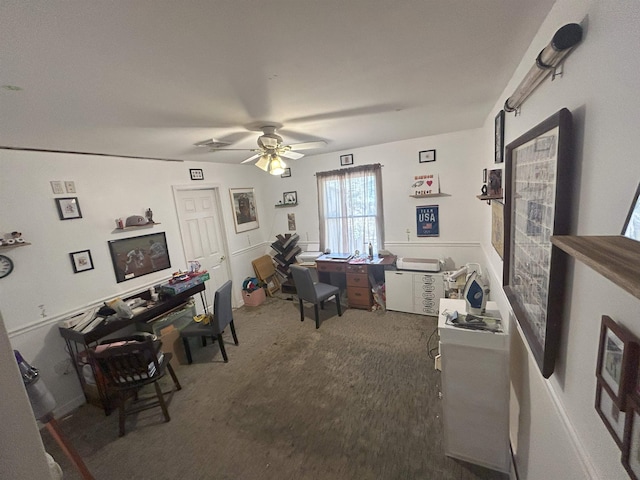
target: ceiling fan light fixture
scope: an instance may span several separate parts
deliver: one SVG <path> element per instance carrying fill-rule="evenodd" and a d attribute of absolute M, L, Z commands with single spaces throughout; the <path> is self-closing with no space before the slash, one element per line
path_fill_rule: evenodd
<path fill-rule="evenodd" d="M 260 158 L 255 164 L 257 167 L 265 171 L 265 172 L 269 170 L 270 156 L 270 155 L 265 154 L 260 157 Z"/>
<path fill-rule="evenodd" d="M 286 165 L 284 161 L 277 155 L 273 155 L 269 168 L 269 173 L 272 175 L 280 175 L 285 172 Z"/>

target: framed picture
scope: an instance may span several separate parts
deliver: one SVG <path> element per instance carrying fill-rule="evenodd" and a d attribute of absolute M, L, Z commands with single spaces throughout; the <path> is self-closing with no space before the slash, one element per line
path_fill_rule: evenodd
<path fill-rule="evenodd" d="M 59 215 L 60 220 L 66 220 L 73 219 L 82 218 L 82 216 L 79 204 L 77 197 L 69 197 L 65 198 L 56 198 L 55 200 L 57 207 Z"/>
<path fill-rule="evenodd" d="M 436 158 L 436 150 L 435 149 L 431 150 L 419 151 L 419 163 L 435 162 Z"/>
<path fill-rule="evenodd" d="M 489 171 L 488 180 L 488 187 L 487 191 L 489 196 L 493 197 L 502 198 L 503 197 L 502 174 L 502 169 L 493 169 Z"/>
<path fill-rule="evenodd" d="M 171 267 L 165 232 L 150 234 L 113 240 L 108 242 L 109 249 L 117 282 L 118 283 L 166 269 Z"/>
<path fill-rule="evenodd" d="M 621 235 L 630 238 L 634 240 L 640 241 L 640 184 L 637 189 L 632 203 L 623 227 Z"/>
<path fill-rule="evenodd" d="M 630 399 L 629 408 L 626 414 L 626 420 L 622 450 L 622 463 L 629 475 L 634 480 L 640 480 L 640 405 L 637 398 Z"/>
<path fill-rule="evenodd" d="M 236 233 L 240 233 L 259 228 L 257 212 L 257 207 L 255 193 L 253 188 L 230 188 L 230 194 L 232 207 L 233 217 Z"/>
<path fill-rule="evenodd" d="M 638 371 L 638 342 L 635 336 L 623 326 L 618 324 L 608 316 L 602 315 L 596 377 L 621 411 L 626 411 L 627 396 L 633 391 Z"/>
<path fill-rule="evenodd" d="M 280 175 L 282 179 L 283 178 L 291 177 L 291 170 L 288 166 L 287 168 L 285 168 L 283 173 Z"/>
<path fill-rule="evenodd" d="M 491 204 L 492 206 L 492 219 L 491 242 L 498 255 L 503 259 L 504 257 L 504 205 L 500 202 L 494 200 Z"/>
<path fill-rule="evenodd" d="M 191 180 L 204 180 L 203 170 L 201 169 L 190 169 L 190 176 Z"/>
<path fill-rule="evenodd" d="M 495 163 L 504 163 L 504 131 L 505 113 L 502 109 L 495 118 L 494 124 L 495 128 Z"/>
<path fill-rule="evenodd" d="M 618 446 L 622 449 L 623 445 L 626 413 L 620 410 L 606 390 L 603 387 L 599 380 L 596 389 L 596 396 L 595 407 L 597 412 Z"/>
<path fill-rule="evenodd" d="M 341 155 L 340 158 L 340 165 L 343 166 L 353 165 L 353 156 L 352 154 L 349 154 L 345 155 Z"/>
<path fill-rule="evenodd" d="M 297 204 L 297 193 L 298 192 L 295 191 L 291 192 L 285 192 L 283 195 L 283 200 L 284 204 Z"/>
<path fill-rule="evenodd" d="M 296 229 L 296 225 L 295 214 L 293 213 L 288 213 L 287 215 L 288 229 L 290 231 L 295 231 Z"/>
<path fill-rule="evenodd" d="M 551 236 L 569 234 L 571 230 L 573 165 L 572 144 L 572 116 L 568 109 L 562 109 L 505 147 L 504 253 L 503 286 L 516 318 L 522 329 L 543 376 L 547 379 L 553 372 L 560 339 L 563 312 L 567 256 L 556 248 L 552 248 Z"/>
<path fill-rule="evenodd" d="M 91 255 L 90 250 L 79 251 L 70 253 L 74 273 L 78 273 L 94 269 Z"/>
<path fill-rule="evenodd" d="M 439 236 L 439 205 L 430 205 L 428 206 L 420 206 L 416 207 L 417 235 L 419 237 L 435 237 Z"/>

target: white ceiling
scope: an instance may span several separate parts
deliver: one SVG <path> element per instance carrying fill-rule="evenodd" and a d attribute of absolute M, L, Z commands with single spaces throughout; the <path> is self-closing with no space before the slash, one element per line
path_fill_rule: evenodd
<path fill-rule="evenodd" d="M 0 7 L 0 86 L 20 86 L 20 92 L 0 87 L 0 146 L 63 150 L 202 161 L 238 163 L 251 154 L 247 152 L 206 152 L 192 144 L 210 138 L 232 142 L 233 148 L 255 148 L 258 134 L 249 129 L 265 120 L 284 124 L 279 132 L 287 143 L 326 140 L 325 149 L 306 151 L 308 155 L 480 127 L 555 0 L 112 0 L 2 0 Z"/>

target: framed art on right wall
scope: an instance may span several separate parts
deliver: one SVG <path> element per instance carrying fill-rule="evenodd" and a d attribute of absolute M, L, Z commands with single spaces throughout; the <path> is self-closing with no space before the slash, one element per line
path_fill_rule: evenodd
<path fill-rule="evenodd" d="M 536 126 L 505 147 L 504 259 L 503 284 L 505 292 L 543 376 L 547 379 L 553 372 L 560 339 L 564 300 L 564 288 L 567 261 L 566 256 L 557 248 L 552 248 L 551 236 L 569 234 L 571 226 L 573 193 L 572 116 L 570 110 L 562 109 Z"/>

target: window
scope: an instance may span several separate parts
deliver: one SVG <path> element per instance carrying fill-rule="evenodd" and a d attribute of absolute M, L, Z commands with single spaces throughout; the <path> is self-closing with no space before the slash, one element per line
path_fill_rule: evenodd
<path fill-rule="evenodd" d="M 370 242 L 375 252 L 384 247 L 384 231 L 381 168 L 381 164 L 375 164 L 317 173 L 319 214 L 320 246 L 322 251 L 329 249 L 335 253 L 353 253 L 357 250 L 367 253 Z"/>

